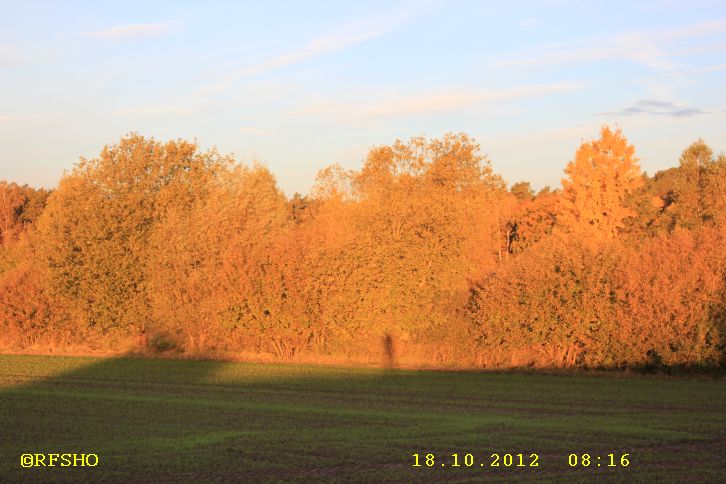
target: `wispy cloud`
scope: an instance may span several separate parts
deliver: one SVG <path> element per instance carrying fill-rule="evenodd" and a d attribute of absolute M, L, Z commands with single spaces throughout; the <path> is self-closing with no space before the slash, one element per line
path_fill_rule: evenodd
<path fill-rule="evenodd" d="M 165 21 L 156 23 L 132 24 L 117 26 L 97 31 L 87 33 L 87 37 L 106 39 L 134 39 L 146 37 L 163 35 L 171 32 L 179 27 L 180 21 Z"/>
<path fill-rule="evenodd" d="M 510 57 L 496 61 L 496 64 L 503 67 L 548 65 L 566 63 L 574 63 L 595 62 L 611 60 L 626 60 L 641 64 L 657 70 L 668 70 L 678 67 L 677 63 L 669 60 L 668 55 L 664 50 L 643 39 L 624 36 L 613 39 L 590 39 L 575 43 L 545 46 L 534 51 L 514 55 Z"/>
<path fill-rule="evenodd" d="M 11 46 L 0 45 L 0 68 L 8 67 L 12 67 L 26 63 L 28 59 L 26 55 L 19 49 L 17 47 Z"/>
<path fill-rule="evenodd" d="M 164 103 L 164 101 L 154 104 L 130 106 L 123 107 L 110 114 L 121 116 L 141 114 L 184 114 L 198 112 L 213 107 L 209 99 L 197 96 L 185 96 L 181 97 L 175 96 Z"/>
<path fill-rule="evenodd" d="M 327 34 L 316 38 L 306 43 L 301 47 L 272 57 L 257 63 L 243 67 L 227 74 L 215 81 L 199 88 L 195 94 L 208 95 L 227 89 L 240 80 L 260 75 L 304 62 L 311 59 L 344 50 L 353 46 L 389 33 L 398 25 L 408 20 L 424 9 L 428 8 L 433 3 L 429 1 L 419 0 L 404 3 L 397 8 L 384 14 L 362 18 L 333 30 Z"/>
<path fill-rule="evenodd" d="M 16 45 L 8 44 L 0 45 L 0 69 L 8 68 L 12 68 L 28 64 L 43 63 L 51 61 L 54 57 L 54 53 L 51 49 L 35 48 L 27 48 Z"/>
<path fill-rule="evenodd" d="M 701 74 L 719 71 L 726 69 L 726 62 L 721 64 L 717 64 L 703 67 L 699 68 L 693 69 L 689 72 L 693 74 Z"/>
<path fill-rule="evenodd" d="M 705 37 L 726 32 L 726 19 L 723 19 L 665 29 L 628 32 L 610 37 L 583 39 L 573 42 L 544 45 L 529 51 L 517 53 L 494 62 L 501 66 L 524 66 L 547 65 L 562 63 L 577 63 L 614 60 L 627 60 L 657 70 L 673 70 L 682 66 L 671 58 L 681 55 L 678 51 L 670 51 L 667 46 L 671 41 L 701 37 Z"/>
<path fill-rule="evenodd" d="M 710 113 L 696 107 L 690 107 L 679 105 L 665 101 L 643 99 L 636 102 L 632 105 L 617 112 L 603 113 L 598 114 L 602 116 L 640 116 L 638 115 L 677 117 L 677 118 L 695 116 Z"/>
<path fill-rule="evenodd" d="M 275 119 L 303 117 L 335 112 L 338 108 L 329 102 L 320 102 L 313 105 L 304 106 L 284 111 L 263 113 L 264 114 L 250 114 L 242 117 L 246 119 Z"/>
<path fill-rule="evenodd" d="M 239 129 L 240 132 L 248 134 L 259 135 L 265 136 L 271 134 L 271 132 L 267 130 L 249 127 L 243 127 Z"/>
<path fill-rule="evenodd" d="M 524 86 L 490 91 L 466 90 L 459 91 L 455 90 L 414 96 L 398 101 L 378 103 L 367 106 L 360 106 L 359 110 L 362 115 L 375 118 L 447 111 L 485 103 L 491 103 L 543 95 L 560 92 L 576 90 L 582 88 L 584 84 L 578 83 L 560 83 Z"/>
<path fill-rule="evenodd" d="M 199 106 L 185 105 L 168 105 L 166 106 L 158 106 L 134 107 L 124 108 L 114 112 L 113 114 L 120 115 L 147 114 L 159 114 L 190 113 L 198 110 Z"/>
<path fill-rule="evenodd" d="M 243 68 L 225 76 L 213 83 L 199 89 L 198 93 L 204 95 L 212 94 L 230 87 L 235 82 L 244 78 L 256 76 L 288 66 L 300 63 L 306 60 L 326 54 L 341 50 L 369 39 L 382 35 L 385 31 L 379 30 L 373 30 L 356 34 L 334 35 L 317 38 L 301 48 L 272 58 L 263 62 Z"/>
<path fill-rule="evenodd" d="M 60 113 L 36 113 L 34 114 L 27 114 L 5 115 L 0 114 L 0 122 L 11 122 L 34 121 L 43 121 L 56 119 L 62 116 Z"/>
<path fill-rule="evenodd" d="M 576 90 L 583 88 L 585 84 L 574 82 L 532 85 L 496 90 L 449 89 L 433 92 L 424 92 L 417 95 L 410 95 L 393 98 L 389 96 L 382 98 L 367 93 L 359 93 L 357 98 L 374 98 L 368 104 L 350 100 L 316 101 L 314 105 L 301 106 L 295 109 L 263 115 L 251 115 L 247 118 L 287 118 L 323 115 L 331 115 L 344 120 L 374 120 L 423 114 L 450 111 L 501 102 Z"/>

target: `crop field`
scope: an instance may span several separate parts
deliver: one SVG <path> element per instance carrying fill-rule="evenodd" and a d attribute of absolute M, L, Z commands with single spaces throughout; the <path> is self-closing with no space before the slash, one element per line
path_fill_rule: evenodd
<path fill-rule="evenodd" d="M 564 481 L 715 481 L 726 475 L 726 386 L 722 380 L 706 377 L 669 378 L 653 376 L 554 375 L 519 373 L 419 371 L 177 360 L 114 359 L 0 355 L 0 480 L 5 481 L 275 481 L 357 481 L 376 482 L 517 480 Z M 61 465 L 64 461 L 49 454 L 76 454 L 76 465 Z M 29 458 L 33 467 L 21 467 L 21 454 L 38 454 Z"/>

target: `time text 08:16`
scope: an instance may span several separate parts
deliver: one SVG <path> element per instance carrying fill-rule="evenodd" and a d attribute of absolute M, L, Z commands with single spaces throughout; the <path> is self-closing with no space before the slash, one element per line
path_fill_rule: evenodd
<path fill-rule="evenodd" d="M 447 454 L 446 456 L 438 456 L 433 453 L 412 453 L 414 467 L 539 467 L 539 455 L 535 453 L 528 454 L 518 453 L 493 453 L 487 456 L 477 457 L 471 453 L 462 454 L 458 453 Z M 602 457 L 597 455 L 588 453 L 578 454 L 573 453 L 568 456 L 568 463 L 570 467 L 626 467 L 630 465 L 629 454 L 620 454 L 610 453 Z"/>

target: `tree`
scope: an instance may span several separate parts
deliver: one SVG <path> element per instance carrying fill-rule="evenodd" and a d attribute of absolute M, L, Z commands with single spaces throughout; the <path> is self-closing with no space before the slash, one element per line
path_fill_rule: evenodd
<path fill-rule="evenodd" d="M 117 144 L 105 147 L 98 158 L 90 160 L 81 159 L 73 171 L 62 178 L 58 188 L 49 198 L 47 207 L 38 223 L 41 241 L 40 254 L 43 263 L 49 271 L 51 293 L 64 301 L 71 312 L 68 316 L 81 329 L 90 327 L 101 332 L 116 330 L 124 332 L 143 331 L 152 316 L 148 279 L 149 238 L 158 222 L 171 207 L 190 204 L 196 199 L 208 180 L 224 169 L 228 160 L 215 152 L 199 153 L 195 144 L 180 140 L 163 143 L 131 133 Z"/>
<path fill-rule="evenodd" d="M 613 364 L 613 353 L 610 347 L 610 335 L 616 326 L 615 307 L 612 301 L 615 287 L 613 281 L 618 258 L 616 247 L 608 244 L 592 247 L 580 240 L 555 235 L 529 247 L 510 263 L 487 277 L 474 287 L 469 305 L 469 313 L 472 321 L 471 336 L 476 341 L 481 364 L 531 364 L 560 367 L 587 364 Z"/>
<path fill-rule="evenodd" d="M 107 147 L 93 160 L 81 160 L 52 193 L 0 181 L 0 341 L 21 348 L 39 344 L 118 341 L 118 336 L 137 333 L 139 343 L 147 333 L 156 348 L 171 340 L 192 355 L 218 350 L 272 352 L 283 358 L 306 352 L 335 353 L 394 361 L 394 354 L 413 361 L 469 363 L 474 355 L 479 364 L 530 364 L 542 366 L 620 366 L 624 364 L 715 365 L 723 362 L 726 338 L 726 156 L 716 157 L 701 139 L 684 150 L 678 166 L 650 177 L 640 172 L 634 150 L 620 132 L 603 127 L 599 138 L 582 144 L 567 167 L 563 191 L 543 189 L 535 197 L 528 182 L 518 182 L 508 190 L 474 140 L 464 134 L 447 134 L 437 140 L 420 137 L 372 148 L 358 171 L 334 165 L 321 169 L 311 194 L 287 199 L 266 167 L 235 165 L 232 159 L 183 140 L 160 142 L 132 134 Z"/>
<path fill-rule="evenodd" d="M 50 346 L 53 347 L 55 334 L 54 329 L 55 314 L 59 312 L 58 302 L 51 300 L 48 296 L 42 272 L 31 257 L 26 257 L 9 269 L 0 274 L 0 330 L 5 338 L 11 339 L 11 343 L 22 349 L 31 346 L 45 336 L 50 337 Z"/>
<path fill-rule="evenodd" d="M 557 223 L 558 211 L 560 207 L 560 192 L 551 190 L 547 187 L 537 194 L 532 201 L 523 201 L 512 216 L 512 228 L 511 241 L 509 245 L 510 252 L 517 254 L 523 252 L 526 248 L 551 235 Z"/>
<path fill-rule="evenodd" d="M 702 216 L 703 220 L 718 226 L 726 226 L 726 155 L 722 154 L 715 160 L 710 163 L 705 167 L 702 185 L 701 184 Z"/>
<path fill-rule="evenodd" d="M 0 184 L 0 240 L 2 247 L 6 247 L 15 237 L 19 229 L 19 221 L 20 215 L 25 199 L 20 186 L 14 183 L 8 183 L 3 180 Z"/>
<path fill-rule="evenodd" d="M 35 189 L 26 185 L 20 186 L 14 183 L 0 181 L 0 247 L 6 248 L 20 237 L 20 235 L 37 221 L 45 206 L 49 191 L 44 189 Z"/>
<path fill-rule="evenodd" d="M 647 363 L 660 362 L 670 365 L 719 364 L 726 346 L 726 304 L 724 298 L 726 287 L 726 232 L 708 226 L 693 230 L 676 227 L 671 234 L 661 234 L 628 251 L 618 272 L 619 323 L 612 336 L 622 349 L 622 360 L 633 363 Z"/>
<path fill-rule="evenodd" d="M 503 181 L 493 174 L 488 160 L 479 154 L 480 146 L 464 134 L 449 134 L 440 139 L 428 140 L 422 137 L 413 138 L 407 143 L 398 141 L 392 145 L 372 149 L 354 181 L 357 203 L 355 222 L 355 257 L 360 261 L 355 271 L 360 293 L 358 318 L 367 332 L 379 339 L 387 333 L 405 340 L 420 341 L 440 336 L 448 330 L 455 319 L 455 308 L 462 307 L 466 299 L 468 282 L 493 266 L 499 249 L 497 235 L 500 219 L 496 203 L 505 193 Z"/>
<path fill-rule="evenodd" d="M 183 336 L 184 346 L 191 353 L 203 352 L 210 346 L 221 346 L 241 333 L 249 340 L 267 338 L 270 342 L 279 335 L 280 327 L 288 322 L 283 308 L 285 288 L 280 285 L 280 272 L 274 266 L 270 249 L 290 219 L 286 200 L 277 187 L 274 178 L 267 169 L 257 165 L 251 169 L 238 166 L 218 177 L 211 179 L 190 205 L 178 205 L 169 208 L 164 218 L 157 223 L 150 238 L 149 277 L 150 296 L 157 328 Z"/>
<path fill-rule="evenodd" d="M 674 218 L 676 225 L 691 229 L 698 227 L 701 223 L 704 210 L 703 202 L 701 198 L 702 187 L 705 181 L 704 172 L 712 160 L 713 155 L 712 151 L 704 141 L 699 139 L 688 147 L 681 155 L 674 189 L 672 195 L 674 204 L 671 208 L 671 214 Z"/>
<path fill-rule="evenodd" d="M 288 203 L 291 218 L 297 225 L 308 220 L 313 216 L 316 209 L 317 208 L 311 198 L 307 196 L 303 196 L 299 193 L 296 192 L 293 197 Z"/>
<path fill-rule="evenodd" d="M 647 201 L 645 195 L 650 195 L 650 204 L 642 202 L 639 211 L 640 224 L 652 235 L 674 231 L 678 227 L 690 229 L 696 229 L 706 224 L 715 225 L 723 225 L 726 220 L 726 158 L 723 154 L 715 159 L 709 146 L 702 140 L 698 140 L 684 150 L 679 161 L 679 166 L 656 173 L 654 177 L 648 180 L 644 186 L 643 201 Z"/>
<path fill-rule="evenodd" d="M 581 144 L 574 159 L 564 168 L 568 178 L 562 180 L 563 188 L 561 213 L 559 219 L 569 231 L 581 234 L 593 239 L 613 238 L 624 225 L 624 219 L 636 213 L 626 205 L 627 195 L 640 187 L 642 183 L 641 173 L 633 146 L 629 145 L 620 130 L 613 131 L 606 127 L 602 127 L 600 139 Z"/>
<path fill-rule="evenodd" d="M 521 201 L 525 201 L 533 199 L 535 195 L 533 191 L 529 182 L 521 181 L 512 185 L 509 192 Z"/>

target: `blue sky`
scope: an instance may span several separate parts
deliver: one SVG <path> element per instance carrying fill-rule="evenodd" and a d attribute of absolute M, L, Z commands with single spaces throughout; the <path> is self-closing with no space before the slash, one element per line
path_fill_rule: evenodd
<path fill-rule="evenodd" d="M 477 139 L 497 172 L 510 183 L 527 179 L 536 187 L 559 185 L 564 167 L 582 141 L 595 138 L 601 125 L 621 126 L 649 174 L 676 164 L 681 151 L 700 136 L 718 152 L 726 151 L 726 1 L 583 2 L 579 1 L 475 2 L 437 1 L 387 2 L 133 2 L 12 2 L 0 2 L 0 179 L 51 187 L 81 156 L 92 157 L 130 131 L 161 139 L 196 139 L 204 150 L 213 146 L 247 164 L 256 159 L 269 167 L 287 195 L 310 190 L 318 170 L 332 163 L 358 169 L 370 147 L 421 134 L 436 137 L 446 132 L 465 132 Z"/>

